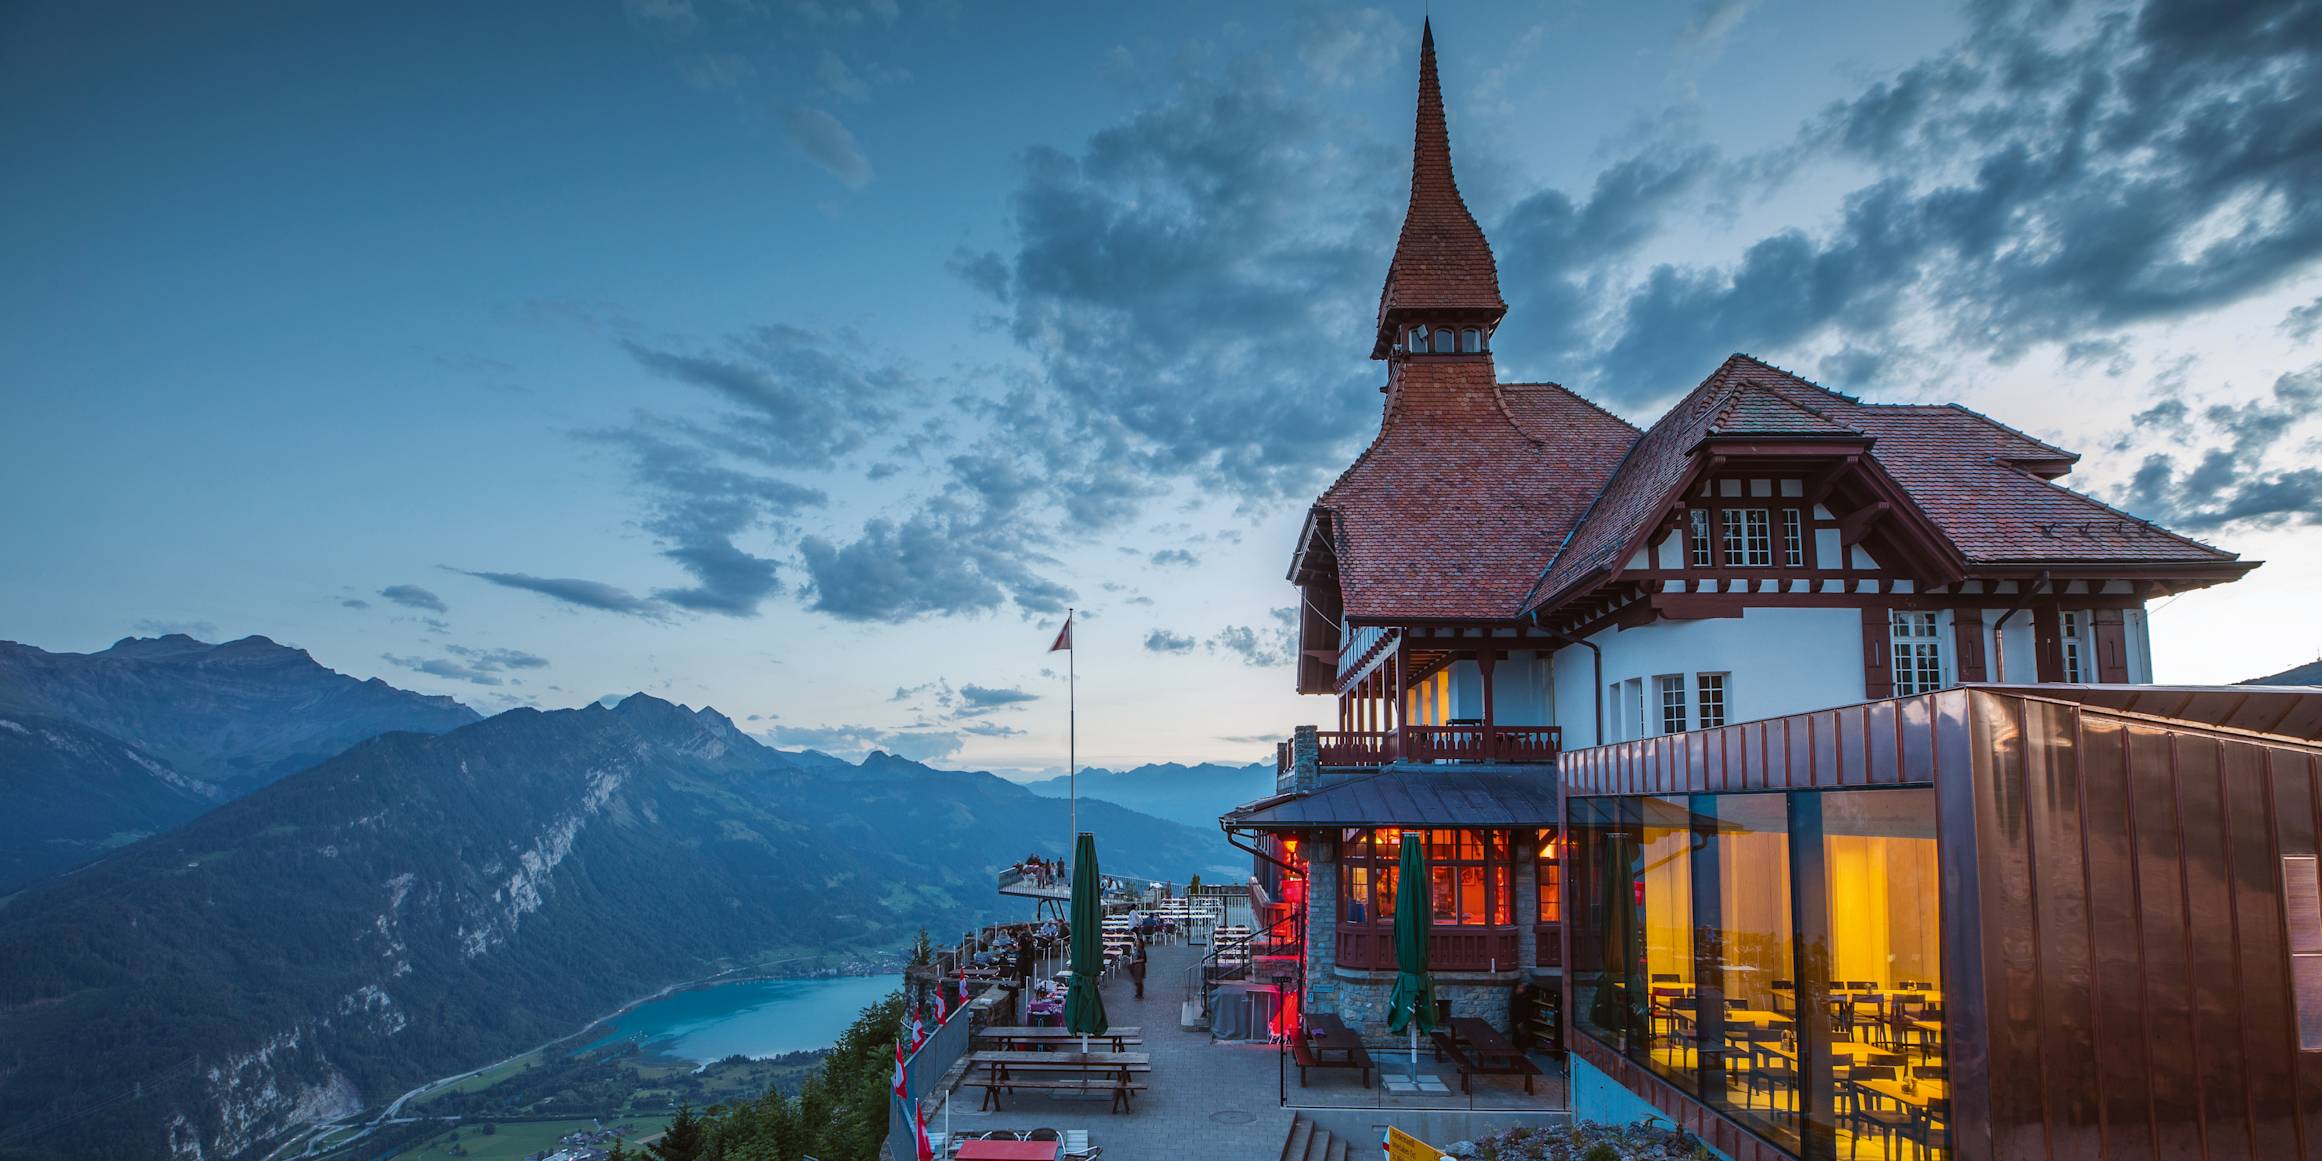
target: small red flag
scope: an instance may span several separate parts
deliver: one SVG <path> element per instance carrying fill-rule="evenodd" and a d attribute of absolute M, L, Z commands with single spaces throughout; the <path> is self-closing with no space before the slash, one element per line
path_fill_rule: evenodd
<path fill-rule="evenodd" d="M 1072 632 L 1073 627 L 1072 616 L 1068 614 L 1067 620 L 1052 644 L 1049 652 L 1064 651 L 1071 651 L 1073 647 Z"/>
<path fill-rule="evenodd" d="M 915 1108 L 915 1132 L 918 1161 L 934 1161 L 933 1144 L 927 1129 L 925 1112 L 923 1108 Z"/>
<path fill-rule="evenodd" d="M 905 1057 L 902 1045 L 899 1040 L 895 1045 L 895 1058 L 892 1088 L 895 1096 L 900 1099 L 907 1099 L 906 1084 Z"/>

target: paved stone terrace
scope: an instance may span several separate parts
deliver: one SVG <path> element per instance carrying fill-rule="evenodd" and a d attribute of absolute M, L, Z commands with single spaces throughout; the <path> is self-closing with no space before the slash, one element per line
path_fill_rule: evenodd
<path fill-rule="evenodd" d="M 1179 1027 L 1186 973 L 1207 948 L 1159 944 L 1151 949 L 1146 998 L 1137 1000 L 1126 974 L 1116 973 L 1102 985 L 1107 1014 L 1113 1024 L 1140 1027 L 1153 1066 L 1149 1091 L 1138 1096 L 1134 1114 L 1111 1114 L 1108 1099 L 1025 1092 L 1010 1095 L 1002 1112 L 977 1112 L 982 1090 L 966 1086 L 954 1091 L 949 1123 L 953 1132 L 1044 1127 L 1087 1130 L 1108 1161 L 1193 1157 L 1272 1158 L 1279 1154 L 1295 1112 L 1328 1109 L 1403 1110 L 1420 1108 L 1523 1112 L 1565 1109 L 1564 1080 L 1552 1070 L 1536 1080 L 1537 1095 L 1527 1097 L 1516 1078 L 1476 1077 L 1474 1099 L 1459 1094 L 1456 1073 L 1446 1076 L 1448 1092 L 1414 1099 L 1386 1096 L 1374 1075 L 1372 1088 L 1364 1089 L 1354 1072 L 1317 1069 L 1308 1088 L 1299 1088 L 1294 1066 L 1286 1077 L 1291 1106 L 1282 1106 L 1277 1050 L 1272 1045 L 1212 1042 L 1206 1032 Z M 1423 1046 L 1419 1056 L 1423 1074 L 1437 1067 Z M 942 1112 L 931 1110 L 930 1129 L 942 1129 Z M 1382 1053 L 1374 1053 L 1386 1067 L 1407 1067 Z"/>

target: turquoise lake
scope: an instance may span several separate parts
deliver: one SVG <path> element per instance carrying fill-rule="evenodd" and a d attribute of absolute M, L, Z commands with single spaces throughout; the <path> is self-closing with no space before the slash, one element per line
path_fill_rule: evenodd
<path fill-rule="evenodd" d="M 741 981 L 685 990 L 645 1003 L 593 1029 L 589 1049 L 627 1039 L 638 1040 L 645 1051 L 705 1063 L 737 1054 L 760 1057 L 831 1046 L 863 1009 L 901 987 L 900 977 L 880 975 L 803 979 Z"/>

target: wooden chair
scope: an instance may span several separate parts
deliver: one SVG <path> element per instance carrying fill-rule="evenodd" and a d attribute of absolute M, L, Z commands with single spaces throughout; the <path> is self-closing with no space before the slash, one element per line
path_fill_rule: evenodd
<path fill-rule="evenodd" d="M 1744 1107 L 1754 1107 L 1754 1096 L 1761 1085 L 1767 1089 L 1770 1110 L 1779 1107 L 1776 1098 L 1781 1090 L 1786 1089 L 1795 1095 L 1798 1078 L 1796 1066 L 1792 1061 L 1774 1052 L 1781 1042 L 1781 1034 L 1778 1030 L 1753 1028 L 1742 1031 L 1743 1042 L 1747 1049 L 1749 1062 L 1743 1078 L 1745 1091 Z"/>
<path fill-rule="evenodd" d="M 1913 1110 L 1913 1123 L 1901 1136 L 1915 1145 L 1915 1157 L 1926 1158 L 1937 1155 L 1948 1146 L 1949 1098 L 1931 1098 L 1920 1108 Z"/>
<path fill-rule="evenodd" d="M 1915 1118 L 1907 1109 L 1888 1108 L 1864 1087 L 1865 1082 L 1876 1080 L 1894 1080 L 1898 1069 L 1890 1064 L 1864 1064 L 1852 1067 L 1842 1090 L 1837 1124 L 1850 1132 L 1849 1158 L 1857 1157 L 1862 1138 L 1874 1134 L 1881 1137 L 1884 1155 L 1892 1157 L 1891 1145 L 1909 1131 Z"/>

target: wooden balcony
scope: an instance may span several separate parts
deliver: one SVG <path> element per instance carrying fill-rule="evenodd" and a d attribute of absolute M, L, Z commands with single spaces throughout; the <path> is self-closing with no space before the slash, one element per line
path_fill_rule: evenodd
<path fill-rule="evenodd" d="M 1560 729 L 1554 726 L 1472 726 L 1410 727 L 1397 731 L 1318 731 L 1318 764 L 1322 769 L 1375 768 L 1395 761 L 1426 762 L 1553 764 L 1560 750 Z M 1287 741 L 1277 745 L 1277 773 L 1290 774 L 1293 760 L 1291 745 Z"/>
<path fill-rule="evenodd" d="M 1429 962 L 1430 970 L 1460 972 L 1513 972 L 1526 965 L 1519 964 L 1518 930 L 1514 927 L 1435 926 L 1429 932 Z M 1340 967 L 1358 970 L 1392 971 L 1397 968 L 1392 926 L 1340 924 L 1337 930 L 1336 960 Z"/>

